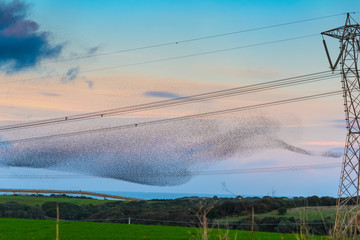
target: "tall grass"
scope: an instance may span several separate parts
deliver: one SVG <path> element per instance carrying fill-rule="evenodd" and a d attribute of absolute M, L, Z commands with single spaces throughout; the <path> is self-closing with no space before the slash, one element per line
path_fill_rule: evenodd
<path fill-rule="evenodd" d="M 195 214 L 199 222 L 198 230 L 197 230 L 195 235 L 191 233 L 191 240 L 207 240 L 211 238 L 212 239 L 223 240 L 230 240 L 229 230 L 228 228 L 225 230 L 220 228 L 218 223 L 210 223 L 208 217 L 208 213 L 213 209 L 216 202 L 216 201 L 205 203 L 204 203 L 200 201 L 198 205 L 198 208 Z M 237 238 L 237 232 L 233 237 L 232 239 L 236 240 Z"/>

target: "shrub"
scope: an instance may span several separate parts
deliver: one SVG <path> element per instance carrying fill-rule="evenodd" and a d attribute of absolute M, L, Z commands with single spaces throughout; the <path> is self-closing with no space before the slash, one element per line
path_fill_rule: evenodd
<path fill-rule="evenodd" d="M 278 210 L 278 215 L 285 215 L 287 211 L 287 208 L 283 207 L 280 207 Z"/>

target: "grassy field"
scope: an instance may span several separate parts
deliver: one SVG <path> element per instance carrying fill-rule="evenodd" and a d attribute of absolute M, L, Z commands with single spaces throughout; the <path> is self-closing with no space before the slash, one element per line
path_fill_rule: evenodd
<path fill-rule="evenodd" d="M 14 201 L 28 205 L 33 206 L 37 205 L 41 205 L 46 202 L 53 201 L 63 202 L 67 202 L 78 205 L 87 204 L 94 204 L 94 205 L 107 203 L 108 202 L 112 202 L 117 200 L 112 200 L 92 199 L 72 198 L 61 198 L 41 197 L 32 196 L 20 195 L 0 195 L 0 203 L 6 203 L 4 202 Z"/>
<path fill-rule="evenodd" d="M 324 219 L 328 217 L 330 217 L 334 218 L 336 213 L 336 206 L 319 206 L 315 207 L 303 207 L 288 209 L 286 214 L 282 216 L 287 217 L 293 217 L 296 219 L 304 219 L 304 218 L 309 221 L 312 221 Z M 277 211 L 273 211 L 265 214 L 262 214 L 256 215 L 261 218 L 266 217 L 279 217 Z"/>
<path fill-rule="evenodd" d="M 270 217 L 284 217 L 288 218 L 293 217 L 297 219 L 305 220 L 307 222 L 311 222 L 320 220 L 324 220 L 329 217 L 333 220 L 334 220 L 336 212 L 336 206 L 319 206 L 315 207 L 303 207 L 287 209 L 287 213 L 284 215 L 278 215 L 278 211 L 273 211 L 268 213 L 262 214 L 255 214 L 255 216 L 259 218 Z M 244 218 L 244 216 L 239 216 L 241 217 L 231 217 L 224 219 L 218 219 L 219 221 L 236 222 L 240 220 L 242 218 Z"/>
<path fill-rule="evenodd" d="M 116 239 L 120 240 L 145 239 L 152 240 L 172 239 L 176 240 L 199 239 L 196 234 L 200 231 L 196 228 L 182 227 L 176 227 L 153 225 L 134 225 L 110 223 L 69 222 L 60 222 L 60 239 L 64 240 L 68 239 L 71 240 L 75 239 L 79 240 L 86 239 L 107 240 Z M 52 220 L 37 220 L 2 218 L 0 220 L 0 239 L 25 240 L 40 240 L 55 239 L 56 222 Z M 288 234 L 271 233 L 255 232 L 253 238 L 255 240 L 259 239 L 264 240 L 294 240 L 298 239 L 296 235 Z M 251 239 L 251 232 L 243 231 L 229 230 L 229 239 L 237 239 L 242 240 Z M 211 235 L 209 239 L 220 239 L 219 235 L 224 235 L 227 230 L 216 230 L 212 231 Z M 325 237 L 312 237 L 309 239 L 329 239 Z"/>

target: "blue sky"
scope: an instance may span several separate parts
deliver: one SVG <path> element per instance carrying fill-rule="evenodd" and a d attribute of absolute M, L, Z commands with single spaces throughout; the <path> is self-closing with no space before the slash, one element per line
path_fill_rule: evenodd
<path fill-rule="evenodd" d="M 1 91 L 1 125 L 65 116 L 162 100 L 167 96 L 185 96 L 328 70 L 328 63 L 323 48 L 320 32 L 343 25 L 346 16 L 342 15 L 291 25 L 167 46 L 53 63 L 46 63 L 52 61 L 110 52 L 184 40 L 343 13 L 360 11 L 356 1 L 300 1 L 88 1 L 42 1 L 25 1 L 30 4 L 25 19 L 38 23 L 37 33 L 46 32 L 47 37 L 42 39 L 52 47 L 61 46 L 61 52 L 56 56 L 39 55 L 38 64 L 10 74 L 5 72 L 1 73 L 3 87 Z M 91 190 L 203 193 L 226 194 L 223 183 L 233 192 L 240 195 L 267 195 L 275 188 L 276 194 L 284 196 L 307 195 L 336 195 L 340 168 L 316 169 L 300 171 L 205 176 L 196 176 L 184 184 L 176 186 L 152 186 L 105 178 L 91 176 L 91 172 L 81 171 L 84 166 L 43 169 L 7 164 L 0 169 L 0 175 L 33 175 L 29 179 L 11 177 L 4 188 L 57 188 Z M 345 138 L 345 130 L 339 127 L 339 121 L 344 118 L 341 95 L 328 98 L 258 110 L 253 112 L 224 116 L 208 120 L 219 124 L 220 132 L 238 125 L 243 127 L 254 123 L 254 119 L 267 118 L 279 125 L 276 136 L 292 145 L 317 153 L 334 149 L 341 152 L 341 146 Z M 208 101 L 198 104 L 149 111 L 106 120 L 92 120 L 76 124 L 0 133 L 1 138 L 7 140 L 82 130 L 200 113 L 308 95 L 341 89 L 340 78 L 327 81 L 224 99 Z M 192 166 L 197 171 L 273 167 L 316 164 L 341 163 L 341 158 L 333 159 L 316 156 L 305 156 L 261 143 L 257 150 L 246 154 L 240 153 L 215 160 L 207 159 L 207 164 Z M 165 144 L 153 139 L 161 138 L 155 128 L 143 130 L 159 150 L 159 162 L 173 163 L 165 156 L 177 156 L 178 151 L 193 149 L 186 130 L 182 131 L 184 139 L 177 138 L 170 130 L 166 132 L 175 146 Z M 180 59 L 97 71 L 92 70 L 180 56 L 304 36 L 313 34 L 319 35 L 296 40 Z M 78 139 L 76 154 L 71 159 L 84 159 L 85 152 L 91 152 L 85 139 Z M 39 142 L 29 146 L 16 146 L 22 149 L 44 151 L 46 144 Z M 35 176 L 77 174 L 76 178 L 50 178 L 45 180 Z M 335 55 L 338 49 L 337 42 L 327 38 L 331 52 Z M 150 154 L 140 147 L 129 155 Z M 104 147 L 103 155 L 114 154 L 111 147 Z M 166 147 L 175 150 L 168 154 Z M 359 20 L 359 13 L 352 16 Z M 209 137 L 199 134 L 193 137 Z"/>

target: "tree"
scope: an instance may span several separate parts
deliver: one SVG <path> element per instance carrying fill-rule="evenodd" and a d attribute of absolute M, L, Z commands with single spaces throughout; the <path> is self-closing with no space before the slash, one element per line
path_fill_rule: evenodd
<path fill-rule="evenodd" d="M 283 207 L 280 207 L 278 210 L 278 215 L 285 215 L 287 211 L 287 208 Z"/>

